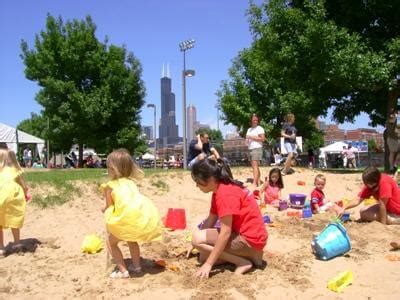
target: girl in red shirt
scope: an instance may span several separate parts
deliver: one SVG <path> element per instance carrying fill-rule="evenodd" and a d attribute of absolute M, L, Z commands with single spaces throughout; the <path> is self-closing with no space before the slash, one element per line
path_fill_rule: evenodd
<path fill-rule="evenodd" d="M 344 210 L 358 206 L 364 200 L 372 196 L 377 200 L 377 204 L 362 208 L 360 211 L 360 217 L 362 221 L 377 221 L 389 225 L 396 224 L 396 225 L 400 224 L 400 191 L 398 185 L 393 179 L 393 178 L 386 174 L 381 174 L 377 168 L 373 167 L 369 167 L 364 170 L 362 177 L 363 182 L 365 186 L 361 191 L 357 200 L 354 200 L 345 207 L 340 214 L 342 214 Z"/>
<path fill-rule="evenodd" d="M 257 267 L 261 267 L 263 263 L 262 259 L 263 251 L 268 236 L 260 211 L 252 193 L 244 187 L 242 183 L 234 180 L 230 169 L 222 159 L 215 160 L 209 159 L 203 159 L 192 166 L 192 177 L 198 187 L 202 192 L 207 193 L 212 192 L 211 206 L 209 215 L 202 225 L 201 229 L 193 234 L 192 244 L 200 253 L 199 259 L 202 265 L 195 275 L 198 277 L 208 277 L 213 265 L 228 262 L 232 263 L 236 265 L 235 273 L 240 274 L 246 273 L 252 268 L 253 264 Z M 219 218 L 222 227 L 218 229 L 213 228 Z"/>

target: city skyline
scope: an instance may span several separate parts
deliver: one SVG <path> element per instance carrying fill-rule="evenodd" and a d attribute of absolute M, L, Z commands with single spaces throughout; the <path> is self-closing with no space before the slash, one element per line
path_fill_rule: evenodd
<path fill-rule="evenodd" d="M 187 81 L 187 102 L 196 106 L 198 122 L 207 124 L 212 128 L 217 128 L 216 94 L 222 81 L 229 79 L 228 73 L 234 59 L 241 50 L 251 45 L 252 39 L 246 15 L 247 1 L 164 1 L 149 0 L 144 2 L 112 2 L 99 0 L 95 2 L 73 0 L 66 2 L 45 0 L 38 2 L 17 0 L 0 2 L 0 33 L 2 37 L 2 54 L 0 58 L 0 100 L 3 105 L 0 111 L 0 121 L 14 127 L 23 120 L 30 118 L 31 112 L 39 113 L 42 108 L 34 99 L 40 88 L 36 82 L 29 81 L 24 74 L 24 66 L 20 57 L 21 52 L 20 43 L 23 38 L 31 48 L 34 44 L 35 35 L 45 28 L 46 17 L 48 13 L 56 17 L 61 16 L 64 20 L 83 19 L 89 14 L 97 27 L 96 35 L 101 42 L 107 37 L 110 44 L 123 45 L 136 56 L 141 63 L 143 71 L 142 78 L 146 88 L 145 104 L 141 110 L 141 126 L 149 126 L 153 124 L 153 111 L 145 106 L 149 103 L 155 103 L 157 110 L 157 117 L 161 116 L 160 81 L 160 68 L 163 62 L 169 62 L 169 76 L 173 81 L 171 87 L 175 94 L 176 122 L 178 126 L 178 136 L 182 136 L 182 57 L 178 46 L 181 41 L 190 38 L 196 39 L 196 46 L 187 53 L 187 67 L 196 71 L 196 76 Z M 344 128 L 368 127 L 368 116 L 364 114 L 355 120 L 355 124 L 345 123 Z M 221 130 L 224 135 L 234 130 L 233 126 L 225 126 L 221 120 Z"/>

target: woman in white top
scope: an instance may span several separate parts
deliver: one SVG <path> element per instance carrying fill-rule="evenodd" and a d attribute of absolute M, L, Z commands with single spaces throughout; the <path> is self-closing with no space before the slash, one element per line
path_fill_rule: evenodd
<path fill-rule="evenodd" d="M 250 152 L 250 156 L 251 164 L 253 171 L 253 184 L 258 187 L 260 183 L 260 175 L 259 162 L 262 158 L 263 148 L 263 143 L 265 140 L 265 133 L 263 128 L 259 124 L 259 117 L 254 113 L 251 118 L 251 126 L 248 130 L 246 136 L 246 141 Z"/>

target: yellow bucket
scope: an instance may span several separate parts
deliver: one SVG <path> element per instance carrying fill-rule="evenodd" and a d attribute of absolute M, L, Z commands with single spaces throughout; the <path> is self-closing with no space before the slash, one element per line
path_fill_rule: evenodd
<path fill-rule="evenodd" d="M 84 253 L 94 254 L 102 250 L 103 248 L 103 242 L 99 237 L 94 234 L 89 234 L 91 235 L 86 235 L 84 239 L 81 247 L 81 251 Z"/>

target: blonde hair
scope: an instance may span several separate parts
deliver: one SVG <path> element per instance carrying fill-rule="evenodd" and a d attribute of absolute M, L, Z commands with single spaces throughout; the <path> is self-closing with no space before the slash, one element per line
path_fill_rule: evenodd
<path fill-rule="evenodd" d="M 21 171 L 23 170 L 18 162 L 16 155 L 13 150 L 8 150 L 7 165 L 9 167 L 13 167 L 18 170 Z"/>
<path fill-rule="evenodd" d="M 293 113 L 289 113 L 285 116 L 286 122 L 294 122 L 295 117 Z"/>
<path fill-rule="evenodd" d="M 8 150 L 6 149 L 0 148 L 0 170 L 1 170 L 7 165 L 8 157 Z"/>
<path fill-rule="evenodd" d="M 321 180 L 325 182 L 326 182 L 326 177 L 322 174 L 317 174 L 314 180 L 314 184 L 317 180 Z"/>
<path fill-rule="evenodd" d="M 114 151 L 108 155 L 107 160 L 107 166 L 109 175 L 112 179 L 127 178 L 135 179 L 139 179 L 143 177 L 143 172 L 136 164 L 130 154 L 128 150 L 121 148 Z"/>

